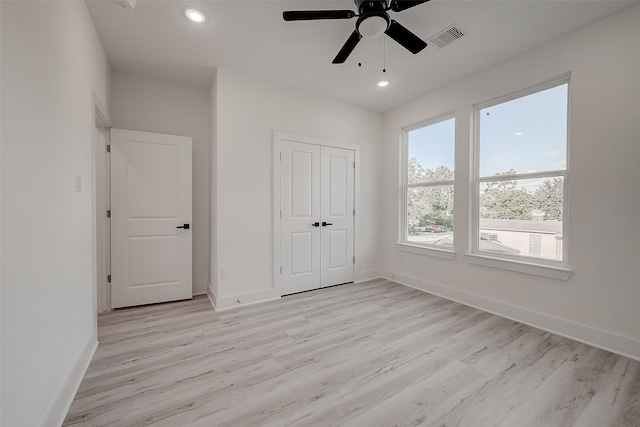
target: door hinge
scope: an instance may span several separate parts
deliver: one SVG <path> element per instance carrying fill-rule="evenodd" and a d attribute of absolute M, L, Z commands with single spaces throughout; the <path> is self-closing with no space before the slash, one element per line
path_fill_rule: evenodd
<path fill-rule="evenodd" d="M 354 255 L 353 259 L 353 263 L 355 263 L 356 259 Z"/>
<path fill-rule="evenodd" d="M 354 170 L 356 166 L 356 162 L 354 160 L 353 164 Z"/>
<path fill-rule="evenodd" d="M 355 209 L 353 209 L 353 214 L 355 217 Z"/>
<path fill-rule="evenodd" d="M 111 151 L 111 145 L 106 145 L 106 150 L 109 154 Z"/>
<path fill-rule="evenodd" d="M 107 210 L 106 212 L 106 216 L 107 218 L 111 218 L 111 210 Z"/>
<path fill-rule="evenodd" d="M 111 275 L 108 275 L 107 278 L 107 282 L 110 283 L 111 283 Z"/>
<path fill-rule="evenodd" d="M 282 218 L 282 210 L 280 210 L 280 218 Z"/>
<path fill-rule="evenodd" d="M 280 274 L 282 274 L 283 269 L 281 265 L 280 270 Z"/>
<path fill-rule="evenodd" d="M 282 153 L 280 153 L 280 161 L 282 161 Z"/>

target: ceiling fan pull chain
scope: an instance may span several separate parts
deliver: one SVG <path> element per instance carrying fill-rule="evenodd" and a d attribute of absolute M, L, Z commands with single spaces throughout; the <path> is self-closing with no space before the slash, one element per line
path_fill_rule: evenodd
<path fill-rule="evenodd" d="M 386 73 L 386 39 L 387 38 L 383 37 L 383 73 Z"/>

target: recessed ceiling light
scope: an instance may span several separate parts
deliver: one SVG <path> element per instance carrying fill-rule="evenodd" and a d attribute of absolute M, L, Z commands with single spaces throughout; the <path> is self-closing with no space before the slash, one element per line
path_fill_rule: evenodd
<path fill-rule="evenodd" d="M 519 132 L 515 133 L 516 136 L 520 136 L 523 135 L 523 132 Z"/>
<path fill-rule="evenodd" d="M 390 83 L 390 82 L 386 80 L 382 80 L 380 81 L 379 81 L 375 84 L 379 87 L 385 87 L 389 85 Z"/>
<path fill-rule="evenodd" d="M 184 14 L 186 18 L 195 23 L 203 23 L 206 21 L 206 17 L 203 13 L 198 10 L 191 8 L 189 8 L 184 10 Z"/>

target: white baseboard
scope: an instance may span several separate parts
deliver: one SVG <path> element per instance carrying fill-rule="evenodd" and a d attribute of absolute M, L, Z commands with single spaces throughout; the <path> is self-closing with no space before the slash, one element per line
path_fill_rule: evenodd
<path fill-rule="evenodd" d="M 242 306 L 250 305 L 279 299 L 282 296 L 274 289 L 268 289 L 241 294 L 223 297 L 217 296 L 209 282 L 207 294 L 215 311 L 223 311 Z M 358 273 L 357 278 L 354 282 L 359 283 L 384 277 L 385 270 L 376 269 L 374 270 L 368 270 Z"/>
<path fill-rule="evenodd" d="M 207 296 L 208 296 L 214 310 L 215 312 L 216 310 L 216 296 L 214 291 L 211 285 L 211 283 L 208 283 L 207 292 Z"/>
<path fill-rule="evenodd" d="M 42 427 L 58 427 L 62 425 L 72 403 L 78 390 L 82 380 L 97 348 L 98 344 L 96 335 L 92 334 L 76 361 L 63 384 L 60 388 L 55 398 L 45 416 L 41 424 Z"/>
<path fill-rule="evenodd" d="M 242 306 L 250 305 L 279 299 L 281 296 L 276 289 L 268 289 L 241 294 L 223 297 L 217 296 L 209 283 L 207 294 L 215 311 L 223 311 Z M 377 269 L 373 270 L 368 270 L 358 273 L 355 283 L 358 283 L 383 277 L 384 275 L 384 270 Z"/>
<path fill-rule="evenodd" d="M 264 302 L 280 299 L 280 294 L 274 289 L 269 289 L 223 297 L 216 296 L 210 285 L 208 294 L 215 311 L 219 312 L 243 306 L 251 305 Z"/>
<path fill-rule="evenodd" d="M 373 269 L 361 271 L 356 274 L 356 280 L 354 280 L 355 283 L 359 283 L 367 281 L 385 277 L 385 270 L 379 269 Z"/>
<path fill-rule="evenodd" d="M 385 271 L 383 277 L 403 285 L 451 300 L 531 326 L 630 358 L 640 361 L 640 341 L 635 339 L 554 316 L 467 292 L 392 271 Z"/>

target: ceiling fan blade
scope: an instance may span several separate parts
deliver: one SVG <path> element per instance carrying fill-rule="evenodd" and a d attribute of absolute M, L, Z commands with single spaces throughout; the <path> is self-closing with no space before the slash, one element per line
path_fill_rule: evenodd
<path fill-rule="evenodd" d="M 385 32 L 387 35 L 404 47 L 412 53 L 416 54 L 422 50 L 427 46 L 427 43 L 403 26 L 394 20 L 392 19 L 388 28 Z"/>
<path fill-rule="evenodd" d="M 431 0 L 392 0 L 390 6 L 391 10 L 395 12 L 399 12 L 430 1 Z"/>
<path fill-rule="evenodd" d="M 349 19 L 355 17 L 355 12 L 350 10 L 310 10 L 308 11 L 287 11 L 283 12 L 283 17 L 285 21 L 315 20 L 330 19 Z"/>
<path fill-rule="evenodd" d="M 362 37 L 358 31 L 354 30 L 345 43 L 337 55 L 332 62 L 334 64 L 339 64 L 344 63 L 356 46 Z"/>

